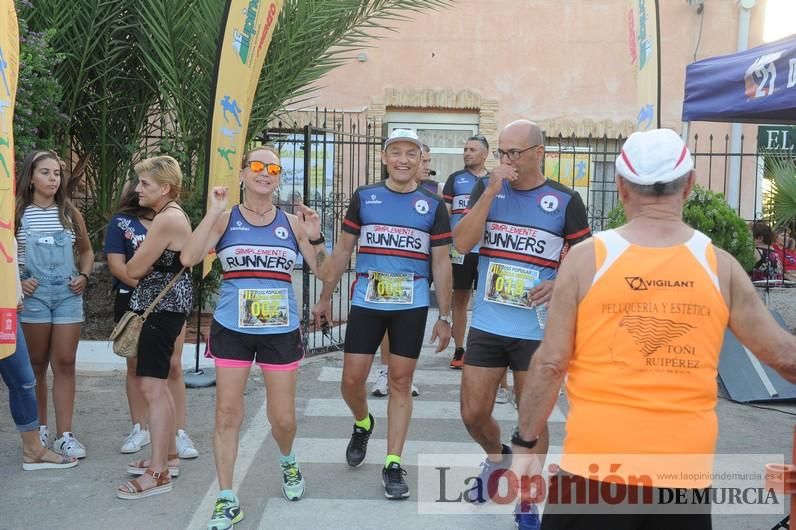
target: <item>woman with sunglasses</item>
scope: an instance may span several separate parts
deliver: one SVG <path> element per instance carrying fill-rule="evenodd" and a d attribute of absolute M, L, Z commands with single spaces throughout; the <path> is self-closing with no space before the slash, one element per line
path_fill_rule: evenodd
<path fill-rule="evenodd" d="M 274 194 L 278 187 L 282 170 L 277 152 L 266 145 L 246 154 L 240 174 L 243 201 L 230 210 L 226 209 L 229 190 L 223 187 L 212 188 L 210 196 L 210 208 L 183 250 L 182 261 L 185 266 L 197 264 L 214 248 L 223 270 L 220 298 L 211 325 L 208 352 L 216 361 L 216 419 L 213 444 L 220 491 L 208 526 L 209 530 L 227 529 L 244 518 L 240 503 L 232 488 L 240 428 L 244 413 L 244 393 L 252 362 L 262 369 L 266 390 L 267 414 L 274 438 L 279 448 L 283 495 L 289 500 L 299 500 L 304 492 L 304 480 L 292 448 L 296 430 L 295 397 L 298 365 L 304 355 L 295 294 L 291 281 L 291 274 L 299 251 L 313 270 L 327 258 L 318 214 L 301 203 L 296 206 L 296 216 L 287 213 L 274 205 Z"/>

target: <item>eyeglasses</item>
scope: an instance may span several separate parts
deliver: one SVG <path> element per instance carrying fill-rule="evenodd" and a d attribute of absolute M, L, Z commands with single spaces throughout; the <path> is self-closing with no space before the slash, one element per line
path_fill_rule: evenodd
<path fill-rule="evenodd" d="M 538 147 L 542 144 L 536 144 L 524 149 L 519 150 L 515 149 L 504 151 L 500 149 L 493 151 L 494 157 L 498 160 L 502 160 L 503 156 L 507 156 L 510 161 L 515 161 L 521 157 L 522 153 Z"/>
<path fill-rule="evenodd" d="M 254 160 L 246 162 L 246 166 L 256 173 L 260 173 L 267 169 L 267 173 L 271 176 L 278 176 L 282 173 L 282 168 L 279 164 L 269 163 L 267 164 L 261 161 Z"/>

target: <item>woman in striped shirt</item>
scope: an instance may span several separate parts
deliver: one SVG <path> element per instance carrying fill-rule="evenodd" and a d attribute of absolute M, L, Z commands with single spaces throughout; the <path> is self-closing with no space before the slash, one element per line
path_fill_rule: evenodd
<path fill-rule="evenodd" d="M 53 151 L 33 151 L 26 156 L 17 177 L 15 225 L 19 244 L 19 269 L 25 305 L 19 317 L 29 349 L 31 363 L 36 377 L 36 395 L 38 404 L 39 434 L 43 446 L 49 446 L 49 435 L 47 427 L 47 371 L 50 366 L 53 372 L 53 397 L 58 438 L 53 444 L 53 450 L 63 456 L 82 458 L 86 456 L 85 448 L 72 433 L 72 425 L 75 391 L 75 362 L 83 315 L 82 297 L 93 267 L 94 255 L 83 218 L 67 196 L 60 159 Z"/>

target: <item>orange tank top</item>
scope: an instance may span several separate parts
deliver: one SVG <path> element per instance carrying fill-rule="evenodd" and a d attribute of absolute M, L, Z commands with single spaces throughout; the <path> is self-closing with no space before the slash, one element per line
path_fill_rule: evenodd
<path fill-rule="evenodd" d="M 592 285 L 578 307 L 575 348 L 568 372 L 567 395 L 570 404 L 561 466 L 565 471 L 582 476 L 598 476 L 597 481 L 622 482 L 609 478 L 609 468 L 621 464 L 620 476 L 644 476 L 656 487 L 704 487 L 708 485 L 718 430 L 715 409 L 717 397 L 717 366 L 729 312 L 720 291 L 715 253 L 709 238 L 697 230 L 685 244 L 663 248 L 643 247 L 631 244 L 613 230 L 595 234 L 596 271 Z M 615 462 L 594 455 L 628 455 Z"/>

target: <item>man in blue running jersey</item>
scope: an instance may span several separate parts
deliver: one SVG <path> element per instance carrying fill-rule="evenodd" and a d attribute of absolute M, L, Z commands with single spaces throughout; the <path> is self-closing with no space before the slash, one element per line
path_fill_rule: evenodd
<path fill-rule="evenodd" d="M 411 384 L 424 335 L 429 302 L 429 276 L 432 271 L 437 288 L 439 316 L 434 325 L 431 340 L 439 338 L 438 351 L 443 351 L 450 339 L 450 311 L 451 269 L 447 246 L 452 242 L 447 210 L 441 198 L 418 186 L 414 179 L 421 162 L 421 143 L 412 131 L 397 129 L 387 140 L 381 156 L 389 176 L 385 181 L 359 187 L 352 196 L 339 240 L 331 257 L 317 269 L 317 277 L 332 286 L 338 282 L 347 266 L 354 250 L 358 246 L 356 265 L 357 278 L 353 286 L 352 304 L 347 322 L 341 392 L 355 419 L 353 432 L 346 451 L 347 463 L 357 468 L 364 462 L 368 441 L 374 429 L 375 420 L 368 410 L 366 382 L 376 351 L 385 331 L 389 331 L 390 346 L 387 456 L 382 473 L 382 481 L 387 499 L 405 499 L 411 495 L 400 460 L 412 412 Z M 328 290 L 325 286 L 319 306 L 323 309 L 312 311 L 318 316 L 329 315 Z"/>
<path fill-rule="evenodd" d="M 458 253 L 454 247 L 450 248 L 453 274 L 452 334 L 455 345 L 455 350 L 449 365 L 451 369 L 462 369 L 465 350 L 465 337 L 467 325 L 467 312 L 471 294 L 476 285 L 478 277 L 478 250 L 477 246 L 464 253 Z M 451 174 L 445 183 L 443 190 L 443 196 L 451 216 L 451 224 L 453 229 L 465 213 L 472 189 L 478 180 L 489 175 L 484 165 L 489 153 L 489 143 L 483 135 L 468 137 L 463 149 L 464 168 Z"/>
<path fill-rule="evenodd" d="M 388 334 L 385 333 L 380 345 L 380 355 L 381 367 L 378 372 L 377 378 L 370 390 L 371 395 L 378 397 L 385 397 L 389 392 L 388 372 L 390 351 Z M 420 167 L 415 176 L 415 181 L 417 185 L 439 196 L 439 183 L 435 180 L 430 178 L 430 170 L 431 154 L 430 147 L 425 144 L 421 144 L 421 162 Z M 419 389 L 413 382 L 412 387 L 412 396 L 416 397 L 420 395 Z M 433 279 L 430 274 L 429 283 L 431 284 Z"/>
<path fill-rule="evenodd" d="M 479 479 L 469 493 L 470 502 L 483 502 L 489 498 L 487 484 L 490 472 L 509 465 L 511 448 L 501 442 L 501 431 L 492 414 L 498 383 L 508 366 L 514 373 L 515 394 L 520 398 L 531 357 L 542 339 L 545 307 L 550 299 L 558 265 L 566 247 L 591 236 L 586 211 L 580 196 L 570 188 L 546 179 L 540 170 L 544 154 L 544 136 L 538 126 L 528 120 L 519 120 L 506 125 L 499 137 L 499 148 L 495 153 L 501 164 L 491 171 L 489 179 L 480 179 L 471 192 L 467 211 L 454 229 L 454 245 L 464 255 L 479 243 L 478 283 L 462 376 L 461 397 L 461 416 L 470 434 L 488 455 Z M 548 434 L 545 428 L 534 450 L 544 458 L 548 447 Z"/>

